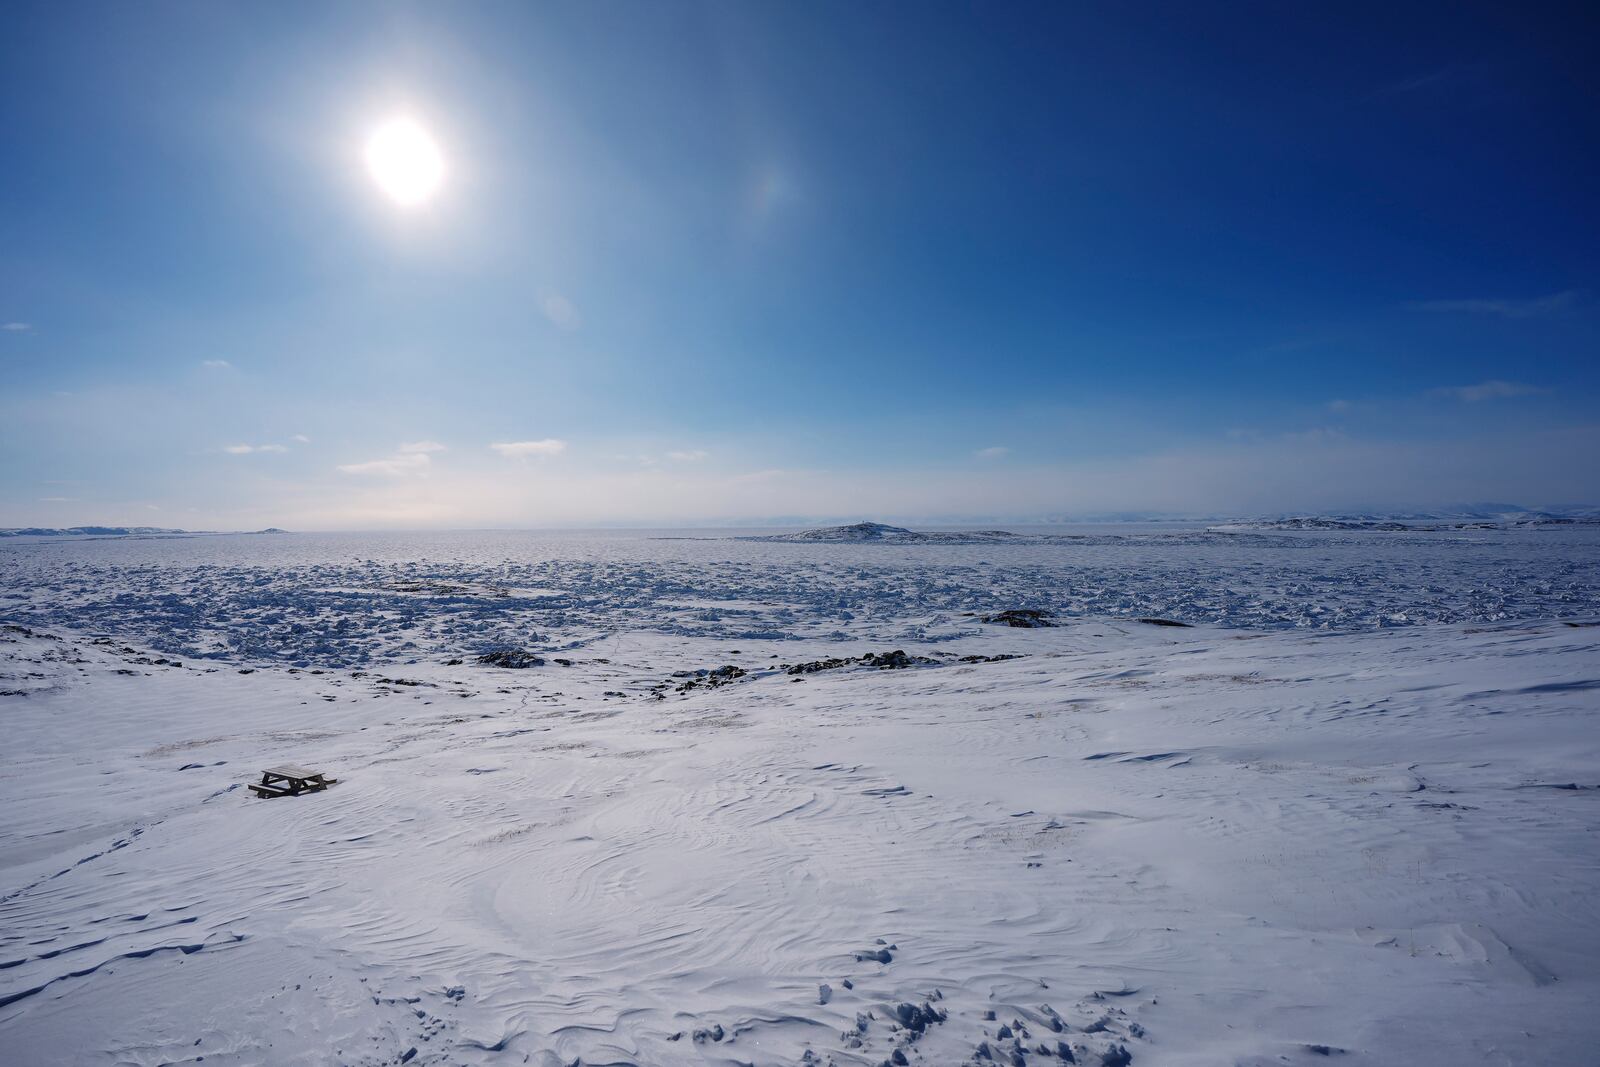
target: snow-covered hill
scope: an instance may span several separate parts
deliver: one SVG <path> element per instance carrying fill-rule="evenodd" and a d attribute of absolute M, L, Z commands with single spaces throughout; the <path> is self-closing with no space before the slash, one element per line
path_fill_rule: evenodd
<path fill-rule="evenodd" d="M 193 531 L 181 529 L 138 526 L 79 526 L 67 528 L 34 527 L 0 528 L 0 537 L 43 538 L 171 537 L 189 537 L 207 535 L 212 531 Z M 258 534 L 279 534 L 287 532 L 276 527 L 248 532 Z"/>
<path fill-rule="evenodd" d="M 917 532 L 909 529 L 873 522 L 861 522 L 855 524 L 806 530 L 793 533 L 746 537 L 741 540 L 786 543 L 814 543 L 975 544 L 1018 540 L 1017 535 L 999 530 L 948 532 Z"/>

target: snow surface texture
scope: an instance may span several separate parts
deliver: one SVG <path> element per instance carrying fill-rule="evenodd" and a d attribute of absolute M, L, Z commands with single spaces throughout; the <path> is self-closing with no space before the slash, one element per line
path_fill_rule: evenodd
<path fill-rule="evenodd" d="M 0 717 L 0 1060 L 24 1064 L 1047 1064 L 1582 1064 L 1600 1040 L 1600 873 L 1593 846 L 1600 819 L 1600 635 L 1594 542 L 1571 530 L 1477 535 L 1187 534 L 1000 553 L 992 546 L 651 542 L 636 538 L 255 539 L 16 546 L 0 550 Z M 265 802 L 242 785 L 280 763 L 307 765 L 341 779 L 328 792 Z M 964 615 L 1014 606 L 1059 611 L 1057 628 L 994 627 Z M 516 670 L 479 664 L 470 653 L 510 637 L 545 663 Z M 1088 616 L 1091 587 L 1119 614 L 1179 617 L 1193 629 Z"/>
<path fill-rule="evenodd" d="M 1148 524 L 1019 544 L 855 541 L 776 543 L 742 539 L 661 539 L 632 534 L 597 536 L 527 534 L 213 536 L 202 539 L 0 543 L 0 619 L 134 636 L 168 655 L 338 668 L 410 660 L 444 651 L 473 655 L 505 646 L 571 647 L 620 630 L 715 638 L 914 642 L 951 641 L 981 631 L 977 614 L 1012 608 L 1043 608 L 1068 617 L 1159 617 L 1236 627 L 1356 629 L 1430 622 L 1487 622 L 1580 616 L 1600 612 L 1600 525 L 1456 532 L 1223 532 L 1197 528 L 1166 530 Z"/>

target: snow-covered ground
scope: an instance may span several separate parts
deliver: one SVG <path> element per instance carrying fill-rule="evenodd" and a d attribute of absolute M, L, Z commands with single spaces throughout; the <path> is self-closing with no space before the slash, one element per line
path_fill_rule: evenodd
<path fill-rule="evenodd" d="M 26 1064 L 797 1064 L 1136 1063 L 1540 1064 L 1592 1061 L 1600 996 L 1600 562 L 1593 530 L 1446 533 L 1107 531 L 1073 545 L 817 544 L 488 535 L 8 544 L 0 553 L 0 830 L 0 1062 Z M 322 795 L 255 801 L 242 786 L 276 763 L 311 765 L 342 780 Z M 981 623 L 982 612 L 1027 606 L 1061 612 L 1061 627 L 1022 630 Z M 514 671 L 479 665 L 473 655 L 500 643 L 538 651 L 546 665 Z M 881 670 L 858 659 L 898 648 L 913 665 Z M 1190 629 L 1141 624 L 1133 615 L 1198 621 Z M 786 664 L 855 661 L 791 674 Z"/>
<path fill-rule="evenodd" d="M 510 644 L 549 647 L 587 643 L 619 631 L 748 641 L 764 638 L 908 643 L 950 641 L 975 630 L 968 612 L 1036 606 L 1079 618 L 1156 616 L 1235 627 L 1351 630 L 1432 622 L 1497 622 L 1600 614 L 1600 525 L 1477 531 L 1225 531 L 1147 523 L 1119 527 L 1055 528 L 1046 543 L 778 543 L 747 540 L 748 530 L 728 537 L 503 533 L 259 536 L 0 543 L 0 620 L 136 636 L 165 654 L 328 668 L 357 667 Z"/>

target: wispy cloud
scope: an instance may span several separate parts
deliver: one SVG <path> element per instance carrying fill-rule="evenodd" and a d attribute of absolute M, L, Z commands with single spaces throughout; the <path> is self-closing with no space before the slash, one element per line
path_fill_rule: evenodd
<path fill-rule="evenodd" d="M 397 450 L 400 454 L 406 455 L 445 452 L 448 448 L 443 444 L 429 439 L 400 444 Z"/>
<path fill-rule="evenodd" d="M 207 359 L 201 361 L 201 366 L 206 368 L 219 369 L 231 369 L 233 365 L 228 361 L 224 359 Z"/>
<path fill-rule="evenodd" d="M 1421 73 L 1381 86 L 1368 95 L 1367 100 L 1388 95 L 1410 93 L 1430 86 L 1434 86 L 1451 78 L 1454 72 L 1452 67 L 1448 66 L 1437 70 Z"/>
<path fill-rule="evenodd" d="M 390 458 L 340 465 L 336 469 L 343 474 L 360 476 L 375 475 L 394 477 L 420 473 L 429 467 L 431 461 L 428 452 L 412 452 L 398 454 Z"/>
<path fill-rule="evenodd" d="M 999 459 L 1004 457 L 1010 453 L 1011 449 L 1005 446 L 1000 446 L 996 445 L 987 447 L 977 450 L 974 454 L 977 458 L 989 460 Z"/>
<path fill-rule="evenodd" d="M 311 438 L 304 434 L 295 434 L 291 436 L 291 440 L 297 443 L 303 444 L 307 444 L 311 443 Z"/>
<path fill-rule="evenodd" d="M 579 328 L 583 322 L 577 308 L 569 299 L 558 294 L 547 294 L 540 300 L 540 308 L 546 318 L 560 329 L 571 331 Z"/>
<path fill-rule="evenodd" d="M 1287 432 L 1280 435 L 1278 439 L 1290 444 L 1314 447 L 1341 443 L 1351 440 L 1345 431 L 1336 427 L 1311 427 L 1304 430 Z"/>
<path fill-rule="evenodd" d="M 32 333 L 34 329 L 33 325 L 29 323 L 17 321 L 11 321 L 0 325 L 0 330 L 16 333 Z"/>
<path fill-rule="evenodd" d="M 1468 403 L 1476 403 L 1488 400 L 1501 399 L 1541 394 L 1549 390 L 1528 384 L 1499 380 L 1489 380 L 1477 384 L 1461 386 L 1443 387 L 1430 390 L 1430 396 L 1453 399 Z"/>
<path fill-rule="evenodd" d="M 549 439 L 496 443 L 489 446 L 494 451 L 507 458 L 524 458 L 532 456 L 551 457 L 564 453 L 568 444 L 563 440 L 548 438 Z"/>
<path fill-rule="evenodd" d="M 79 498 L 63 496 L 51 496 L 47 497 L 39 498 L 42 503 L 56 503 L 77 502 Z"/>
<path fill-rule="evenodd" d="M 698 462 L 709 458 L 709 452 L 698 449 L 670 451 L 666 454 L 668 459 L 677 462 Z"/>
<path fill-rule="evenodd" d="M 1326 409 L 1330 412 L 1336 414 L 1346 414 L 1351 410 L 1353 405 L 1347 400 L 1343 399 L 1334 399 L 1327 402 Z"/>
<path fill-rule="evenodd" d="M 1579 294 L 1572 289 L 1545 296 L 1525 299 L 1499 298 L 1449 299 L 1411 302 L 1407 306 L 1415 311 L 1498 315 L 1507 318 L 1528 318 L 1552 314 L 1571 308 L 1578 302 Z"/>
<path fill-rule="evenodd" d="M 233 455 L 244 455 L 258 453 L 286 453 L 288 449 L 286 445 L 270 443 L 261 445 L 241 444 L 225 445 L 221 451 Z"/>

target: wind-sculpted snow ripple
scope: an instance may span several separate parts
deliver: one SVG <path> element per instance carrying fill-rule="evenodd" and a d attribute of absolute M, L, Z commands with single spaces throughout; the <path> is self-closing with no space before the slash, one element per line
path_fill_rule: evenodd
<path fill-rule="evenodd" d="M 1347 634 L 1233 633 L 1097 620 L 1043 629 L 986 628 L 961 651 L 1025 655 L 966 664 L 932 641 L 959 613 L 895 619 L 861 611 L 851 632 L 874 641 L 726 645 L 644 630 L 604 638 L 542 626 L 540 634 L 589 646 L 567 666 L 501 672 L 445 658 L 403 670 L 319 672 L 157 659 L 120 641 L 0 628 L 0 671 L 31 691 L 0 698 L 9 742 L 0 753 L 0 1047 L 17 1063 L 338 1063 L 416 1067 L 601 1064 L 940 1064 L 1313 1063 L 1347 1048 L 1349 1063 L 1459 1064 L 1512 1048 L 1539 1062 L 1588 1063 L 1600 928 L 1594 865 L 1576 861 L 1593 838 L 1596 620 L 1424 627 Z M 328 791 L 267 801 L 249 797 L 245 782 L 284 762 L 328 771 L 339 783 Z M 880 650 L 883 625 L 929 630 L 900 669 L 875 670 L 852 653 Z M 654 694 L 681 666 L 748 664 L 731 684 Z M 388 596 L 496 599 L 438 577 L 387 581 Z M 842 561 L 838 580 L 905 588 L 900 579 L 860 557 Z M 768 610 L 751 596 L 707 609 L 711 581 L 680 608 L 704 616 Z M 791 676 L 785 658 L 838 665 Z M 528 603 L 548 595 L 530 584 L 501 599 Z"/>

